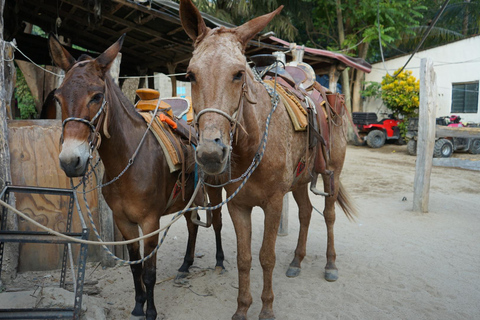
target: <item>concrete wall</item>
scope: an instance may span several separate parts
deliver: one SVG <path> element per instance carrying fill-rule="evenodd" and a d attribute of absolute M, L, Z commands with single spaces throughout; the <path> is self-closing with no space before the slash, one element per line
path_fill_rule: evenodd
<path fill-rule="evenodd" d="M 452 83 L 458 83 L 480 81 L 480 35 L 435 48 L 418 52 L 407 65 L 406 69 L 412 71 L 413 76 L 419 79 L 419 72 L 420 62 L 422 58 L 429 58 L 433 60 L 435 72 L 437 76 L 438 96 L 438 100 L 437 117 L 451 115 Z M 381 82 L 386 73 L 385 67 L 391 75 L 398 69 L 404 65 L 411 54 L 385 61 L 385 65 L 381 62 L 372 65 L 372 72 L 366 75 L 365 81 L 370 81 Z M 364 103 L 364 111 L 371 112 L 376 112 L 380 115 L 381 112 L 388 112 L 381 101 L 366 100 Z M 480 123 L 480 101 L 476 113 L 452 113 L 460 116 L 463 122 L 473 122 Z"/>

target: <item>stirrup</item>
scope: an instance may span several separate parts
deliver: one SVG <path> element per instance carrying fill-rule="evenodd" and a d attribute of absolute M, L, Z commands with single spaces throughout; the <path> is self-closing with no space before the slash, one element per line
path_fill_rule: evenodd
<path fill-rule="evenodd" d="M 212 210 L 206 210 L 206 221 L 204 222 L 199 219 L 198 211 L 196 210 L 191 212 L 191 221 L 195 224 L 202 227 L 209 228 L 212 224 L 212 216 L 213 218 Z M 207 207 L 209 207 L 212 205 L 209 203 L 208 202 Z"/>
<path fill-rule="evenodd" d="M 316 174 L 315 172 L 312 177 L 312 178 L 310 186 L 310 191 L 317 195 L 324 196 L 326 197 L 331 195 L 328 193 L 326 193 L 317 189 L 316 187 L 318 176 L 317 172 Z"/>

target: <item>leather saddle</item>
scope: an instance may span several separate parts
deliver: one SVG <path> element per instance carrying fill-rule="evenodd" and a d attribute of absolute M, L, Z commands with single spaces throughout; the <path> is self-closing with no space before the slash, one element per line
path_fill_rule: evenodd
<path fill-rule="evenodd" d="M 272 55 L 258 55 L 250 57 L 257 71 L 264 79 L 272 79 L 276 76 L 276 81 L 288 92 L 295 95 L 300 101 L 302 106 L 308 111 L 309 135 L 309 148 L 315 149 L 314 172 L 311 185 L 311 191 L 318 195 L 329 196 L 333 194 L 334 187 L 333 172 L 326 168 L 326 164 L 330 157 L 330 151 L 332 146 L 331 133 L 332 119 L 337 116 L 342 116 L 344 113 L 344 98 L 338 94 L 334 94 L 315 81 L 315 74 L 312 67 L 305 63 L 301 62 L 290 62 L 283 69 L 276 61 L 276 57 Z M 328 192 L 322 192 L 316 189 L 317 174 L 326 175 L 330 177 L 330 190 L 325 190 Z"/>

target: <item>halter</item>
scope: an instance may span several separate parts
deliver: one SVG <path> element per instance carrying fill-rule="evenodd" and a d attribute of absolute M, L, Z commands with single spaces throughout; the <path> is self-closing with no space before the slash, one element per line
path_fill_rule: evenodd
<path fill-rule="evenodd" d="M 238 193 L 253 172 L 258 166 L 263 157 L 267 141 L 269 124 L 273 113 L 276 109 L 280 98 L 276 91 L 276 71 L 275 74 L 275 84 L 274 88 L 270 88 L 262 79 L 254 67 L 253 70 L 254 78 L 263 85 L 270 96 L 272 108 L 267 118 L 265 126 L 265 130 L 259 146 L 253 158 L 251 163 L 245 172 L 240 177 L 233 179 L 231 177 L 231 155 L 233 148 L 232 144 L 233 142 L 233 135 L 236 130 L 236 125 L 239 124 L 243 131 L 248 134 L 239 122 L 243 113 L 243 100 L 245 97 L 250 104 L 257 104 L 248 95 L 248 90 L 246 82 L 246 74 L 242 86 L 242 93 L 240 98 L 239 105 L 233 116 L 231 116 L 220 110 L 213 108 L 208 108 L 200 111 L 195 120 L 195 126 L 198 127 L 198 120 L 199 116 L 207 112 L 215 112 L 221 114 L 229 120 L 232 126 L 232 130 L 230 132 L 230 149 L 228 159 L 228 181 L 224 183 L 217 185 L 210 184 L 206 182 L 203 176 L 203 171 L 201 179 L 203 184 L 212 187 L 220 188 L 232 183 L 238 182 L 244 180 L 237 190 L 233 195 L 232 193 L 232 198 Z M 277 60 L 272 66 L 276 66 L 278 62 Z"/>
<path fill-rule="evenodd" d="M 100 108 L 95 115 L 90 121 L 84 118 L 72 117 L 66 118 L 62 123 L 62 133 L 60 138 L 60 142 L 63 143 L 63 132 L 65 127 L 67 123 L 71 121 L 75 121 L 80 122 L 85 124 L 89 127 L 91 132 L 93 135 L 93 140 L 89 141 L 90 149 L 90 158 L 92 157 L 93 151 L 99 147 L 101 140 L 98 128 L 96 126 L 95 121 L 100 118 L 100 117 L 104 111 L 106 116 L 107 112 L 106 104 L 107 104 L 106 98 L 106 94 L 105 94 Z M 109 137 L 108 133 L 104 125 L 104 130 L 107 137 Z"/>
<path fill-rule="evenodd" d="M 231 155 L 233 148 L 233 143 L 234 135 L 236 134 L 238 140 L 237 124 L 246 134 L 246 131 L 240 122 L 243 113 L 244 99 L 245 99 L 252 104 L 257 104 L 248 95 L 248 89 L 246 81 L 246 73 L 243 77 L 242 90 L 237 108 L 231 117 L 227 112 L 214 108 L 207 108 L 200 111 L 195 117 L 194 124 L 198 133 L 198 123 L 200 116 L 206 113 L 211 112 L 217 113 L 223 116 L 229 120 L 231 126 L 230 135 L 229 151 L 228 160 L 228 182 L 219 186 L 214 187 L 220 187 L 225 185 L 231 183 L 238 181 L 238 179 L 231 180 Z M 214 186 L 205 182 L 203 183 L 207 185 Z M 197 162 L 196 156 L 195 152 L 195 159 Z"/>
<path fill-rule="evenodd" d="M 248 102 L 252 104 L 256 104 L 248 95 L 248 89 L 246 81 L 246 75 L 244 75 L 244 80 L 242 84 L 242 92 L 240 96 L 239 103 L 237 109 L 232 116 L 225 112 L 221 110 L 214 108 L 207 108 L 202 110 L 196 115 L 194 123 L 195 126 L 198 130 L 198 123 L 200 116 L 206 113 L 211 112 L 217 113 L 223 116 L 228 119 L 231 125 L 230 137 L 231 139 L 230 143 L 230 147 L 232 147 L 233 135 L 237 129 L 237 124 L 241 127 L 244 132 L 246 132 L 240 122 L 243 112 L 244 98 L 246 98 Z"/>

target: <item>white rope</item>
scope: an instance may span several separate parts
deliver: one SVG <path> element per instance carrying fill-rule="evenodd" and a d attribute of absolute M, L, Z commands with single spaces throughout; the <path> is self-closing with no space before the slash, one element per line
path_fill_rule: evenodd
<path fill-rule="evenodd" d="M 48 70 L 37 64 L 25 54 L 12 42 L 12 46 L 34 65 L 39 68 L 58 77 L 62 77 L 65 75 L 59 74 L 58 74 L 49 70 Z"/>
<path fill-rule="evenodd" d="M 122 79 L 139 78 L 153 78 L 159 76 L 161 73 L 154 75 L 143 75 L 135 76 L 120 76 L 117 78 Z M 169 77 L 173 77 L 177 76 L 186 75 L 186 73 L 178 73 L 174 74 L 166 74 L 165 76 Z"/>
<path fill-rule="evenodd" d="M 64 75 L 62 74 L 58 74 L 49 70 L 48 70 L 41 66 L 36 63 L 19 49 L 13 42 L 10 42 L 13 47 L 18 51 L 27 59 L 33 64 L 44 71 L 52 74 L 58 77 L 64 77 Z M 129 76 L 120 76 L 117 78 L 121 79 L 140 78 L 153 78 L 158 76 L 159 74 L 155 75 L 149 75 Z M 175 74 L 166 74 L 167 77 L 173 77 L 177 76 L 186 75 L 186 73 L 177 73 Z M 13 54 L 13 58 L 10 60 L 4 59 L 4 61 L 12 61 L 15 59 Z M 3 47 L 5 47 L 5 42 L 4 40 Z"/>
<path fill-rule="evenodd" d="M 0 199 L 0 205 L 1 205 L 12 211 L 24 219 L 30 222 L 41 229 L 42 229 L 51 234 L 70 241 L 83 244 L 100 245 L 124 245 L 136 242 L 150 237 L 154 235 L 158 234 L 171 226 L 175 222 L 179 220 L 183 215 L 186 211 L 176 217 L 168 224 L 164 227 L 155 231 L 140 237 L 134 239 L 123 241 L 104 242 L 94 241 L 79 239 L 63 234 L 45 226 L 41 224 L 29 217 L 25 214 L 13 207 L 4 201 Z"/>

